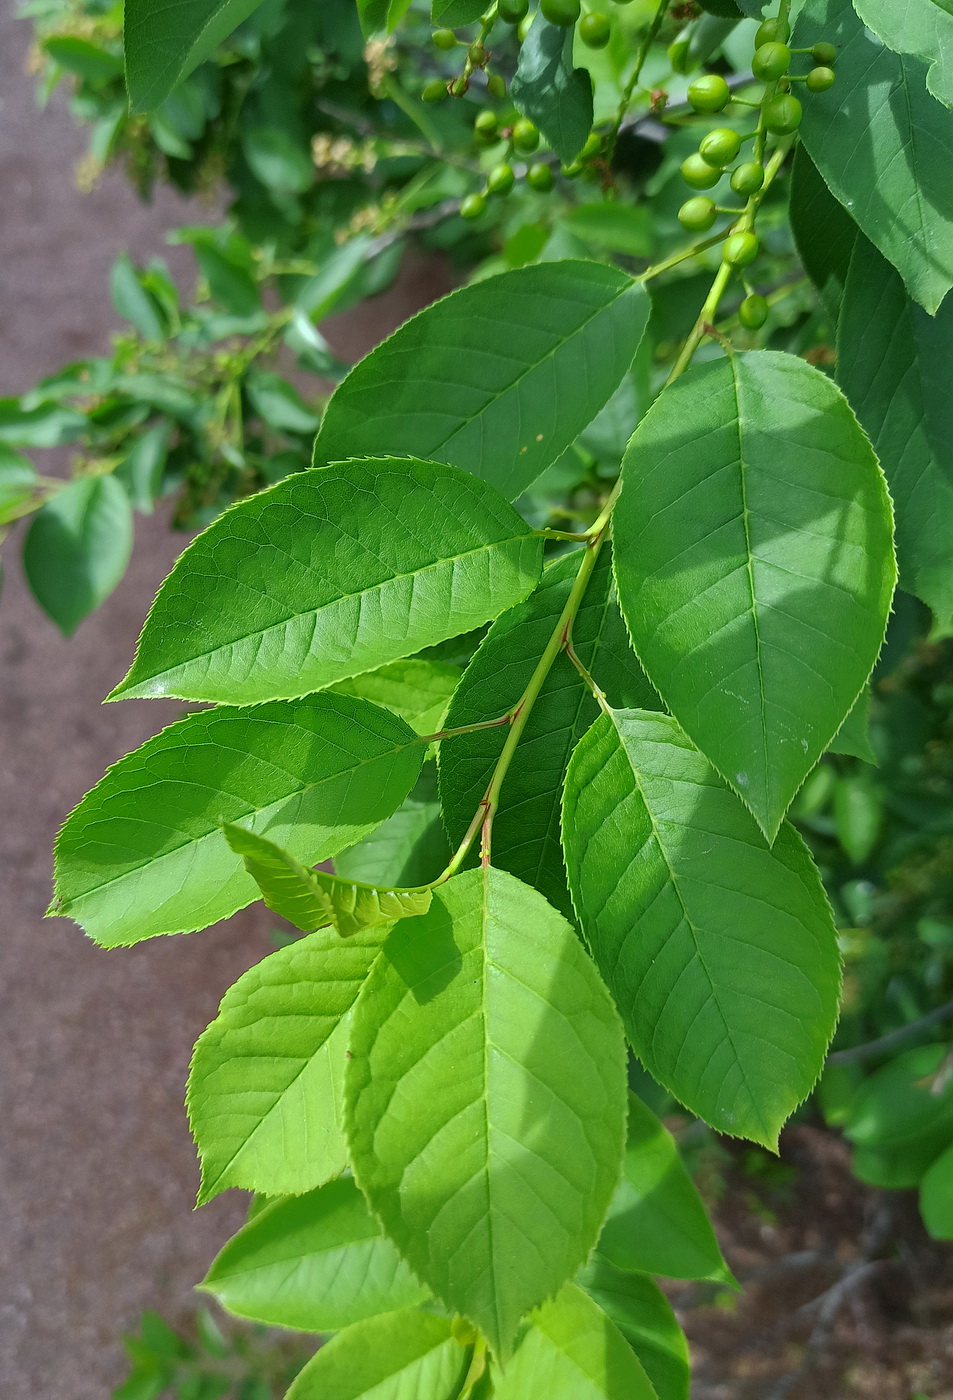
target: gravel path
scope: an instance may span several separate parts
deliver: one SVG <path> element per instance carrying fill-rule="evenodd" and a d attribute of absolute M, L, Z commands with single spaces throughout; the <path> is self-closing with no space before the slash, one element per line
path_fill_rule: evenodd
<path fill-rule="evenodd" d="M 101 952 L 66 920 L 42 920 L 50 889 L 51 846 L 58 822 L 110 763 L 176 715 L 176 704 L 128 702 L 101 710 L 99 701 L 125 669 L 148 602 L 183 543 L 157 518 L 137 521 L 137 544 L 129 575 L 114 597 L 66 643 L 27 597 L 8 546 L 8 580 L 0 608 L 0 1073 L 0 1391 L 7 1400 L 102 1400 L 123 1373 L 118 1337 L 148 1305 L 173 1318 L 189 1306 L 190 1290 L 221 1243 L 241 1220 L 244 1198 L 233 1193 L 192 1214 L 198 1176 L 182 1103 L 190 1049 L 229 983 L 269 949 L 267 916 L 254 909 L 200 936 L 153 941 L 135 950 Z M 164 249 L 165 229 L 210 216 L 162 192 L 153 207 L 142 206 L 118 175 L 86 197 L 73 188 L 73 167 L 85 146 L 60 100 L 38 113 L 25 67 L 30 31 L 7 0 L 0 4 L 0 395 L 21 392 L 63 362 L 105 349 L 115 323 L 106 291 L 109 266 L 122 247 L 139 260 Z M 364 315 L 338 324 L 334 338 L 339 353 L 354 357 L 446 284 L 419 263 Z"/>

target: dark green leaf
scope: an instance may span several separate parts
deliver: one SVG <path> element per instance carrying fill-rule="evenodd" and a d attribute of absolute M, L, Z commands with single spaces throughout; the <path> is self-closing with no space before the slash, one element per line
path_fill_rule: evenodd
<path fill-rule="evenodd" d="M 359 1322 L 336 1335 L 322 1347 L 294 1381 L 284 1400 L 457 1400 L 469 1363 L 469 1353 L 455 1340 L 450 1319 L 422 1312 L 404 1310 Z"/>
<path fill-rule="evenodd" d="M 688 1345 L 670 1304 L 659 1288 L 643 1274 L 617 1269 L 598 1249 L 577 1276 L 576 1281 L 618 1328 L 633 1349 L 661 1400 L 688 1400 L 690 1373 Z"/>
<path fill-rule="evenodd" d="M 354 1173 L 385 1229 L 416 1272 L 445 1304 L 477 1322 L 498 1354 L 509 1352 L 520 1318 L 574 1273 L 594 1243 L 617 1179 L 624 1137 L 624 1049 L 620 1027 L 608 996 L 572 928 L 537 892 L 499 870 L 483 869 L 466 873 L 437 888 L 428 914 L 397 923 L 356 1007 L 347 1076 L 348 1129 Z"/>
<path fill-rule="evenodd" d="M 250 270 L 237 259 L 229 257 L 227 253 L 207 240 L 200 240 L 195 243 L 195 255 L 204 276 L 208 283 L 212 299 L 234 315 L 240 317 L 250 317 L 261 311 L 261 298 L 258 283 Z"/>
<path fill-rule="evenodd" d="M 617 388 L 629 368 L 644 333 L 649 307 L 645 288 L 617 270 L 593 263 L 569 260 L 513 270 L 453 293 L 410 320 L 352 370 L 329 402 L 315 448 L 316 464 L 365 453 L 404 452 L 456 465 L 492 483 L 503 494 L 514 499 L 566 450 Z"/>
<path fill-rule="evenodd" d="M 108 82 L 120 75 L 123 70 L 122 59 L 91 42 L 75 35 L 54 35 L 43 40 L 42 48 L 61 67 L 87 81 L 94 83 Z"/>
<path fill-rule="evenodd" d="M 126 0 L 124 34 L 127 85 L 133 112 L 152 110 L 244 20 L 259 6 L 262 0 L 190 0 L 186 5 L 180 0 Z"/>
<path fill-rule="evenodd" d="M 566 780 L 564 827 L 570 888 L 586 937 L 622 1015 L 631 1044 L 651 1075 L 718 1130 L 774 1146 L 780 1126 L 816 1082 L 836 1021 L 840 984 L 836 932 L 819 877 L 800 838 L 786 823 L 770 849 L 743 805 L 667 716 L 619 710 L 600 718 L 576 748 Z"/>
<path fill-rule="evenodd" d="M 57 900 L 50 912 L 72 916 L 98 941 L 108 946 L 133 943 L 156 934 L 192 931 L 224 918 L 258 898 L 258 888 L 228 845 L 218 824 L 224 818 L 279 841 L 301 860 L 321 862 L 354 843 L 394 812 L 417 780 L 424 748 L 402 720 L 361 700 L 326 693 L 298 703 L 278 703 L 238 710 L 223 709 L 196 714 L 170 727 L 116 764 L 70 815 L 58 839 L 56 854 Z"/>
<path fill-rule="evenodd" d="M 33 595 L 66 637 L 71 635 L 82 620 L 105 600 L 121 580 L 129 560 L 133 541 L 132 513 L 129 498 L 120 484 L 109 475 L 77 479 L 53 496 L 35 516 L 23 544 L 23 565 Z"/>
<path fill-rule="evenodd" d="M 300 473 L 229 509 L 184 552 L 159 593 L 141 637 L 134 665 L 111 699 L 162 695 L 240 703 L 302 695 L 367 671 L 478 626 L 524 598 L 538 582 L 543 542 L 493 489 L 457 468 L 411 459 L 367 459 Z"/>
<path fill-rule="evenodd" d="M 927 1169 L 948 1146 L 953 1135 L 953 1083 L 947 1078 L 939 1093 L 934 1092 L 936 1074 L 944 1060 L 948 1046 L 939 1044 L 915 1048 L 902 1054 L 869 1077 L 854 1094 L 843 1133 L 854 1145 L 852 1168 L 861 1181 L 877 1186 L 899 1189 L 917 1186 Z"/>
<path fill-rule="evenodd" d="M 229 1312 L 264 1323 L 314 1332 L 334 1331 L 371 1316 L 412 1306 L 427 1299 L 427 1289 L 417 1282 L 391 1242 L 383 1235 L 352 1178 L 343 1177 L 303 1196 L 278 1201 L 261 1212 L 229 1241 L 214 1261 L 203 1284 Z"/>
<path fill-rule="evenodd" d="M 543 686 L 507 774 L 493 827 L 495 863 L 539 889 L 561 912 L 571 915 L 560 837 L 560 807 L 563 778 L 573 748 L 599 713 L 584 681 L 564 653 L 558 657 Z M 456 692 L 446 721 L 449 728 L 491 720 L 516 705 L 559 619 L 582 560 L 582 551 L 573 551 L 548 567 L 535 594 L 496 622 L 472 660 Z M 573 629 L 575 650 L 614 704 L 649 708 L 658 701 L 631 649 L 613 594 L 609 553 L 606 549 L 596 566 Z M 455 737 L 442 743 L 439 758 L 441 804 L 451 846 L 460 842 L 484 795 L 508 733 L 507 726 Z"/>
<path fill-rule="evenodd" d="M 928 1232 L 934 1240 L 953 1240 L 953 1144 L 928 1168 L 921 1181 L 919 1201 L 922 1218 Z"/>
<path fill-rule="evenodd" d="M 843 725 L 829 746 L 831 752 L 854 756 L 869 764 L 877 765 L 877 757 L 871 745 L 869 729 L 870 717 L 870 689 L 866 686 L 846 718 Z"/>
<path fill-rule="evenodd" d="M 362 30 L 368 37 L 381 31 L 392 32 L 409 7 L 411 0 L 356 0 L 360 17 Z"/>
<path fill-rule="evenodd" d="M 275 952 L 244 974 L 225 995 L 218 1016 L 197 1040 L 186 1093 L 190 1122 L 202 1161 L 200 1205 L 231 1186 L 274 1196 L 307 1191 L 340 1174 L 348 1160 L 343 1125 L 343 1088 L 351 1009 L 379 951 L 387 929 L 362 932 L 344 942 L 331 930 L 314 933 Z"/>
<path fill-rule="evenodd" d="M 835 323 L 839 312 L 852 256 L 857 240 L 862 236 L 858 227 L 839 201 L 833 196 L 801 144 L 795 150 L 791 183 L 790 220 L 798 252 L 806 270 Z"/>
<path fill-rule="evenodd" d="M 796 26 L 793 43 L 806 47 L 823 40 L 837 46 L 837 81 L 827 93 L 809 95 L 800 131 L 804 144 L 827 184 L 870 240 L 899 271 L 912 297 L 933 313 L 953 283 L 953 185 L 947 176 L 953 162 L 953 126 L 947 109 L 926 90 L 927 65 L 920 58 L 891 52 L 870 32 L 847 0 L 807 0 Z"/>
<path fill-rule="evenodd" d="M 553 25 L 538 14 L 521 46 L 518 67 L 510 88 L 510 96 L 517 109 L 536 124 L 549 144 L 564 163 L 569 163 L 578 155 L 589 135 L 593 122 L 593 95 L 592 80 L 587 70 L 573 68 L 573 26 Z"/>
<path fill-rule="evenodd" d="M 486 9 L 485 0 L 432 0 L 431 11 L 432 23 L 436 26 L 458 28 L 477 21 Z"/>
<path fill-rule="evenodd" d="M 599 200 L 575 206 L 566 213 L 561 222 L 575 235 L 587 242 L 630 257 L 648 257 L 652 247 L 652 217 L 646 207 Z"/>
<path fill-rule="evenodd" d="M 946 368 L 953 356 L 953 298 L 948 298 L 933 318 L 908 298 L 900 276 L 867 239 L 860 237 L 851 260 L 838 333 L 837 377 L 876 449 L 894 501 L 901 586 L 919 596 L 934 610 L 942 627 L 953 625 L 953 465 L 949 453 L 953 434 L 953 398 L 949 391 Z"/>
<path fill-rule="evenodd" d="M 797 357 L 771 352 L 748 352 L 698 366 L 669 387 L 643 418 L 625 455 L 622 494 L 612 523 L 620 604 L 644 670 L 684 729 L 747 804 L 770 839 L 795 793 L 839 729 L 868 677 L 882 643 L 895 581 L 890 501 L 875 456 L 842 395 L 826 376 Z"/>

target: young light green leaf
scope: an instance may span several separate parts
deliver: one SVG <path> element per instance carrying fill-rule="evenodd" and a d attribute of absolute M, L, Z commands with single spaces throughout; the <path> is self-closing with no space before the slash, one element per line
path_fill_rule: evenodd
<path fill-rule="evenodd" d="M 601 717 L 576 748 L 567 776 L 563 820 L 570 888 L 586 937 L 622 1015 L 631 1044 L 649 1072 L 687 1106 L 720 1131 L 774 1146 L 782 1123 L 816 1083 L 836 1021 L 840 983 L 836 931 L 817 871 L 795 830 L 784 824 L 773 847 L 768 846 L 744 807 L 669 717 L 632 710 Z"/>
<path fill-rule="evenodd" d="M 634 1351 L 661 1400 L 688 1400 L 690 1375 L 689 1353 L 686 1338 L 666 1297 L 645 1274 L 627 1272 L 617 1268 L 597 1250 L 577 1276 L 576 1282 L 593 1300 L 617 1327 Z"/>
<path fill-rule="evenodd" d="M 438 797 L 435 765 L 426 764 L 415 787 L 398 810 L 357 845 L 335 857 L 335 871 L 345 879 L 396 886 L 423 885 L 434 879 L 447 865 L 451 852 L 444 833 Z"/>
<path fill-rule="evenodd" d="M 246 869 L 255 880 L 268 907 L 306 933 L 331 924 L 341 937 L 349 937 L 360 931 L 401 918 L 424 914 L 430 906 L 432 895 L 429 889 L 395 889 L 352 882 L 304 865 L 275 843 L 233 824 L 223 822 L 223 831 L 231 849 L 242 858 Z"/>
<path fill-rule="evenodd" d="M 650 303 L 643 286 L 615 268 L 580 261 L 567 260 L 513 270 L 457 291 L 419 313 L 357 365 L 336 391 L 327 407 L 314 452 L 316 465 L 363 453 L 402 452 L 456 465 L 491 483 L 504 495 L 514 499 L 565 451 L 610 397 L 627 373 L 646 327 Z"/>
<path fill-rule="evenodd" d="M 110 595 L 124 575 L 134 544 L 131 501 L 119 482 L 108 475 L 76 479 L 50 499 L 34 517 L 23 544 L 23 565 L 33 596 L 65 636 L 72 636 L 81 621 Z"/>
<path fill-rule="evenodd" d="M 132 110 L 137 113 L 152 110 L 241 23 L 261 4 L 263 0 L 190 0 L 187 5 L 178 0 L 126 0 L 124 30 L 127 86 Z"/>
<path fill-rule="evenodd" d="M 590 133 L 593 121 L 593 90 L 591 76 L 586 69 L 573 67 L 573 26 L 554 25 L 538 14 L 520 47 L 518 67 L 510 88 L 510 96 L 518 111 L 534 122 L 563 163 L 570 163 L 578 156 Z"/>
<path fill-rule="evenodd" d="M 844 398 L 826 376 L 795 356 L 772 352 L 748 352 L 698 366 L 669 387 L 646 414 L 630 443 L 623 465 L 624 488 L 614 516 L 615 568 L 622 611 L 645 671 L 682 727 L 742 798 L 771 840 L 793 796 L 841 726 L 869 674 L 882 644 L 896 577 L 890 501 L 874 454 Z"/>
<path fill-rule="evenodd" d="M 932 95 L 948 107 L 953 107 L 953 11 L 934 0 L 854 0 L 854 8 L 866 26 L 895 53 L 916 55 L 927 64 L 926 85 Z"/>
<path fill-rule="evenodd" d="M 860 1180 L 875 1186 L 897 1189 L 915 1187 L 953 1137 L 953 1084 L 948 1081 L 934 1093 L 936 1075 L 949 1047 L 936 1044 L 917 1047 L 898 1056 L 865 1080 L 853 1095 L 843 1132 L 854 1145 L 851 1168 Z"/>
<path fill-rule="evenodd" d="M 376 670 L 338 683 L 332 688 L 338 693 L 358 695 L 399 715 L 420 735 L 435 734 L 443 725 L 451 698 L 462 674 L 461 667 L 439 661 L 411 658 L 390 663 Z"/>
<path fill-rule="evenodd" d="M 901 586 L 919 596 L 933 609 L 942 627 L 953 626 L 953 473 L 948 446 L 953 438 L 953 405 L 944 369 L 953 355 L 953 299 L 947 299 L 933 317 L 909 299 L 899 274 L 862 235 L 851 259 L 838 330 L 837 377 L 876 450 L 890 486 L 896 517 L 897 547 Z"/>
<path fill-rule="evenodd" d="M 443 1302 L 480 1325 L 497 1354 L 506 1357 L 521 1318 L 576 1271 L 596 1237 L 618 1177 L 624 1137 L 624 1048 L 621 1029 L 607 993 L 571 926 L 535 891 L 502 871 L 482 867 L 437 888 L 428 914 L 396 925 L 356 1007 L 347 1073 L 348 1130 L 353 1170 L 373 1209 L 409 1264 Z"/>
<path fill-rule="evenodd" d="M 423 1312 L 402 1310 L 354 1324 L 325 1343 L 294 1381 L 284 1400 L 456 1400 L 469 1366 L 470 1352 L 455 1340 L 450 1319 Z"/>
<path fill-rule="evenodd" d="M 950 1147 L 937 1158 L 925 1173 L 920 1183 L 919 1200 L 920 1209 L 924 1224 L 931 1238 L 939 1240 L 953 1240 L 953 1142 Z"/>
<path fill-rule="evenodd" d="M 799 132 L 806 148 L 827 184 L 870 240 L 899 271 L 911 295 L 933 314 L 953 283 L 953 187 L 947 176 L 953 159 L 953 130 L 948 111 L 926 89 L 927 66 L 921 58 L 892 52 L 869 31 L 851 4 L 838 0 L 806 0 L 791 41 L 802 48 L 823 40 L 837 46 L 836 83 L 827 93 L 811 94 Z"/>
<path fill-rule="evenodd" d="M 569 1283 L 553 1299 L 537 1309 L 513 1357 L 505 1368 L 495 1391 L 496 1400 L 536 1400 L 543 1395 L 548 1400 L 656 1400 L 656 1392 L 638 1358 L 616 1325 L 584 1291 Z"/>
<path fill-rule="evenodd" d="M 301 702 L 197 713 L 173 725 L 112 767 L 67 819 L 56 844 L 56 899 L 49 913 L 68 914 L 104 947 L 130 944 L 161 933 L 189 932 L 220 920 L 258 898 L 258 888 L 224 838 L 219 823 L 224 819 L 275 838 L 297 858 L 316 862 L 328 859 L 366 835 L 398 808 L 419 775 L 424 748 L 400 718 L 358 699 L 325 693 Z"/>
<path fill-rule="evenodd" d="M 110 699 L 164 695 L 239 704 L 305 695 L 480 626 L 526 596 L 539 580 L 543 541 L 492 488 L 457 468 L 413 459 L 385 458 L 354 461 L 299 473 L 224 512 L 182 555 L 159 592 L 140 639 L 133 667 Z"/>
<path fill-rule="evenodd" d="M 227 1243 L 214 1261 L 203 1284 L 230 1313 L 260 1322 L 312 1332 L 334 1331 L 371 1316 L 413 1306 L 425 1300 L 429 1291 L 416 1280 L 392 1243 L 383 1235 L 352 1178 L 343 1177 L 305 1195 L 279 1200 L 259 1213 Z"/>
<path fill-rule="evenodd" d="M 344 942 L 331 930 L 322 930 L 273 953 L 243 975 L 225 995 L 218 1015 L 195 1044 L 186 1097 L 190 1123 L 203 1164 L 199 1205 L 232 1186 L 271 1196 L 307 1192 L 340 1174 L 349 1155 L 343 1129 L 343 1084 L 351 1008 L 376 958 L 387 927 L 361 932 Z"/>
<path fill-rule="evenodd" d="M 572 916 L 560 839 L 560 806 L 563 778 L 572 750 L 599 712 L 586 684 L 565 654 L 560 654 L 544 683 L 507 774 L 494 824 L 494 852 L 497 865 L 538 888 L 562 913 Z M 496 622 L 466 670 L 447 716 L 447 726 L 454 727 L 490 720 L 517 703 L 557 623 L 581 563 L 582 551 L 574 551 L 549 565 L 535 594 Z M 609 550 L 603 549 L 573 628 L 574 648 L 614 704 L 648 708 L 658 701 L 630 647 L 614 596 Z M 439 767 L 442 808 L 451 846 L 460 842 L 483 796 L 509 731 L 505 727 L 456 736 L 440 745 Z"/>
<path fill-rule="evenodd" d="M 730 1276 L 699 1194 L 681 1160 L 676 1143 L 660 1121 L 634 1094 L 629 1095 L 628 1140 L 621 1182 L 614 1197 L 599 1240 L 599 1252 L 620 1269 L 684 1279 L 724 1279 Z"/>

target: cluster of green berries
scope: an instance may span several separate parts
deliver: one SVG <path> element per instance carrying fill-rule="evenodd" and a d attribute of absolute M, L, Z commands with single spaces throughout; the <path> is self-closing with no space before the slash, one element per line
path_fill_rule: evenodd
<path fill-rule="evenodd" d="M 488 108 L 479 113 L 474 122 L 474 134 L 479 144 L 490 145 L 501 139 L 508 138 L 511 150 L 523 154 L 532 154 L 540 145 L 540 132 L 533 122 L 526 118 L 519 118 L 509 130 L 501 130 L 498 115 Z M 485 210 L 488 196 L 505 196 L 514 188 L 516 176 L 510 161 L 505 159 L 488 172 L 484 192 L 468 195 L 461 203 L 460 214 L 469 221 L 479 218 Z M 549 192 L 554 187 L 554 176 L 551 166 L 544 162 L 535 162 L 529 165 L 525 173 L 525 181 L 530 188 L 541 193 Z"/>

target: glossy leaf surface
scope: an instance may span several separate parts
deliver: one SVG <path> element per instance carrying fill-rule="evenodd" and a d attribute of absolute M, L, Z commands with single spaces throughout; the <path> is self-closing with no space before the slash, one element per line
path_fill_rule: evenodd
<path fill-rule="evenodd" d="M 202 712 L 176 723 L 114 765 L 67 819 L 56 844 L 56 898 L 50 912 L 70 915 L 106 947 L 134 943 L 157 934 L 194 931 L 225 917 L 260 897 L 257 886 L 221 833 L 220 820 L 237 822 L 282 844 L 299 860 L 323 862 L 367 834 L 399 807 L 419 774 L 424 747 L 401 719 L 364 701 L 337 695 L 318 695 L 306 701 Z"/>
<path fill-rule="evenodd" d="M 328 1341 L 308 1363 L 287 1392 L 286 1400 L 413 1400 L 456 1400 L 468 1366 L 469 1354 L 453 1337 L 449 1319 L 422 1312 L 403 1310 L 355 1324 Z"/>
<path fill-rule="evenodd" d="M 520 48 L 519 64 L 511 86 L 512 101 L 518 110 L 534 122 L 563 163 L 572 162 L 579 154 L 590 133 L 593 120 L 593 95 L 592 80 L 588 71 L 573 66 L 573 27 L 552 24 L 538 14 Z"/>
<path fill-rule="evenodd" d="M 315 447 L 315 464 L 385 450 L 451 463 L 487 480 L 507 498 L 515 498 L 575 440 L 617 388 L 629 368 L 645 329 L 650 305 L 644 288 L 620 271 L 594 263 L 567 260 L 514 270 L 457 291 L 416 315 L 356 366 L 331 398 Z"/>
<path fill-rule="evenodd" d="M 494 824 L 494 853 L 498 865 L 538 888 L 561 912 L 572 915 L 559 834 L 562 781 L 572 751 L 599 711 L 577 670 L 563 652 L 558 656 L 540 692 L 506 778 Z M 503 616 L 492 627 L 464 674 L 447 717 L 447 726 L 454 727 L 490 720 L 516 705 L 561 615 L 582 560 L 582 551 L 574 551 L 549 565 L 536 592 L 524 603 Z M 614 704 L 637 707 L 659 703 L 632 650 L 614 597 L 609 552 L 605 549 L 598 562 L 573 628 L 574 649 Z M 442 744 L 439 757 L 440 789 L 443 812 L 452 847 L 462 838 L 484 794 L 509 730 L 504 727 L 458 736 Z"/>
<path fill-rule="evenodd" d="M 650 1073 L 694 1112 L 721 1131 L 774 1146 L 780 1126 L 816 1082 L 836 1021 L 840 982 L 835 927 L 818 875 L 799 836 L 786 824 L 770 849 L 745 808 L 669 717 L 635 711 L 620 711 L 599 719 L 577 747 L 567 776 L 564 827 L 570 886 L 586 939 L 613 993 L 632 1046 Z"/>
<path fill-rule="evenodd" d="M 571 926 L 536 892 L 498 869 L 470 871 L 437 888 L 428 915 L 397 923 L 356 1007 L 347 1074 L 348 1129 L 354 1173 L 385 1229 L 414 1269 L 444 1303 L 478 1323 L 499 1355 L 509 1352 L 521 1317 L 575 1273 L 596 1237 L 618 1177 L 624 1134 L 624 1049 L 621 1028 L 604 987 Z"/>
<path fill-rule="evenodd" d="M 772 839 L 792 798 L 843 722 L 871 671 L 883 640 L 895 579 L 890 502 L 876 458 L 843 396 L 822 373 L 792 355 L 750 351 L 694 368 L 666 390 L 644 417 L 625 454 L 622 491 L 613 524 L 615 566 L 621 609 L 646 672 L 685 731 L 740 795 Z"/>
<path fill-rule="evenodd" d="M 128 495 L 112 476 L 78 478 L 56 494 L 37 513 L 30 526 L 23 545 L 24 570 L 34 597 L 66 636 L 71 636 L 81 621 L 110 595 L 125 573 L 133 545 L 132 509 Z"/>
<path fill-rule="evenodd" d="M 430 890 L 406 890 L 376 887 L 343 879 L 323 871 L 310 869 L 274 843 L 227 822 L 223 828 L 229 847 L 244 860 L 245 867 L 255 880 L 268 907 L 303 931 L 309 932 L 331 924 L 342 938 L 396 919 L 426 913 L 431 901 Z"/>
<path fill-rule="evenodd" d="M 618 1328 L 634 1351 L 661 1400 L 688 1400 L 690 1373 L 688 1344 L 668 1300 L 655 1283 L 643 1274 L 617 1269 L 598 1249 L 577 1276 L 576 1281 Z"/>
<path fill-rule="evenodd" d="M 334 1331 L 368 1317 L 421 1303 L 428 1296 L 375 1221 L 352 1178 L 343 1177 L 307 1194 L 277 1201 L 260 1212 L 228 1242 L 213 1263 L 203 1284 L 229 1312 L 264 1323 L 315 1332 Z"/>
<path fill-rule="evenodd" d="M 261 0 L 190 0 L 186 5 L 180 0 L 126 0 L 124 31 L 127 85 L 133 112 L 152 110 L 225 38 L 261 4 Z"/>
<path fill-rule="evenodd" d="M 947 299 L 933 317 L 909 298 L 899 275 L 866 238 L 859 239 L 851 260 L 838 331 L 837 378 L 871 439 L 888 480 L 894 504 L 901 586 L 925 600 L 945 628 L 953 624 L 953 561 L 949 545 L 953 534 L 953 464 L 949 452 L 953 434 L 953 399 L 949 392 L 946 369 L 953 354 L 953 299 Z"/>
<path fill-rule="evenodd" d="M 530 1326 L 496 1388 L 496 1400 L 534 1400 L 544 1394 L 548 1400 L 656 1400 L 656 1393 L 638 1358 L 614 1323 L 584 1291 L 570 1283 L 532 1315 Z"/>
<path fill-rule="evenodd" d="M 345 463 L 296 475 L 228 510 L 185 551 L 159 593 L 142 634 L 132 669 L 110 698 L 164 696 L 243 703 L 308 694 L 479 626 L 526 596 L 538 582 L 543 545 L 517 513 L 488 486 L 454 467 L 409 459 L 385 458 Z"/>
<path fill-rule="evenodd" d="M 791 41 L 802 48 L 823 40 L 837 46 L 836 83 L 827 93 L 815 94 L 805 103 L 800 135 L 808 152 L 827 184 L 870 240 L 899 271 L 912 297 L 933 313 L 953 283 L 953 188 L 947 176 L 953 157 L 953 133 L 948 110 L 927 91 L 927 65 L 921 58 L 893 52 L 876 39 L 847 0 L 806 0 Z"/>
<path fill-rule="evenodd" d="M 275 952 L 244 974 L 225 996 L 218 1016 L 197 1041 L 190 1072 L 187 1099 L 190 1121 L 202 1161 L 201 1204 L 232 1185 L 271 1196 L 309 1191 L 338 1175 L 347 1163 L 347 1146 L 343 1131 L 342 1096 L 350 1010 L 377 956 L 387 929 L 365 931 L 345 941 L 331 930 L 318 932 Z"/>

